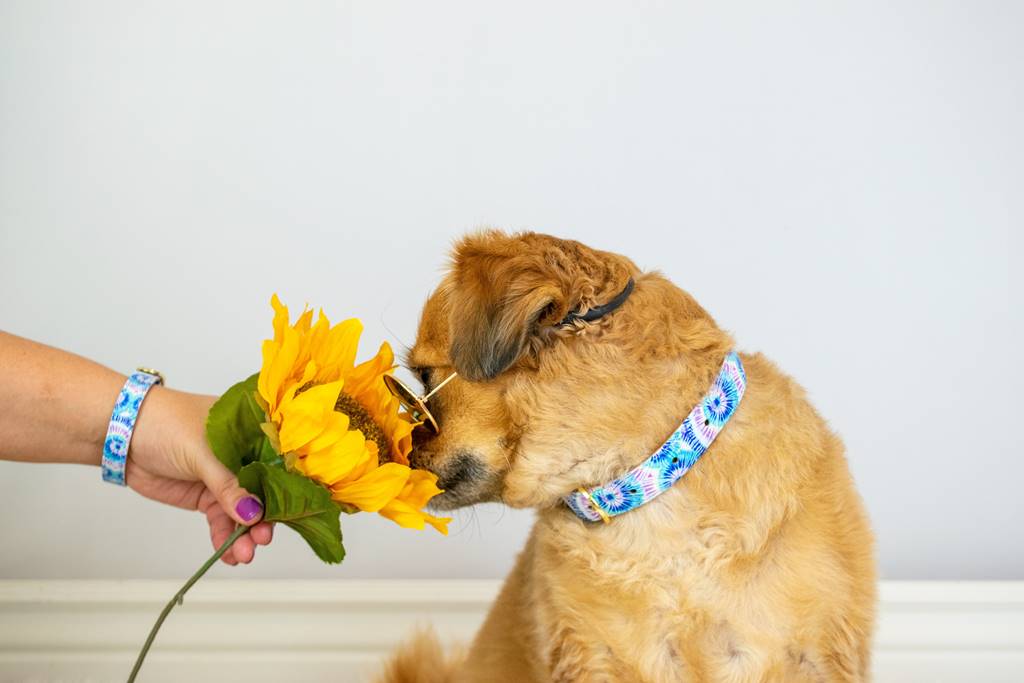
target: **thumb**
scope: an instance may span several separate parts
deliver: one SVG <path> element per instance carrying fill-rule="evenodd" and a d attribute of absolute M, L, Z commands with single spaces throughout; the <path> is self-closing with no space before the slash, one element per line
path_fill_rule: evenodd
<path fill-rule="evenodd" d="M 236 477 L 216 457 L 200 458 L 198 465 L 198 476 L 215 497 L 225 512 L 237 522 L 246 526 L 251 526 L 258 522 L 263 516 L 263 505 L 259 499 L 240 486 Z"/>

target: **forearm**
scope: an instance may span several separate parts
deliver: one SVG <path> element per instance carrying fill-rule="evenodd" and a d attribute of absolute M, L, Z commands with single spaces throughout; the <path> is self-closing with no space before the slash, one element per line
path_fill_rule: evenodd
<path fill-rule="evenodd" d="M 113 408 L 127 377 L 84 358 L 0 331 L 0 460 L 10 460 L 100 465 L 106 436 Z M 145 497 L 166 504 L 204 512 L 209 520 L 213 545 L 218 548 L 234 530 L 236 524 L 248 525 L 253 534 L 240 538 L 224 558 L 228 564 L 251 561 L 256 546 L 271 542 L 271 525 L 258 523 L 263 511 L 259 499 L 240 487 L 235 476 L 211 451 L 205 436 L 206 417 L 216 397 L 177 391 L 153 385 L 143 402 L 132 434 L 125 473 L 127 486 Z"/>
<path fill-rule="evenodd" d="M 68 462 L 99 465 L 102 454 L 103 442 L 115 399 L 126 377 L 80 356 L 0 332 L 0 392 L 4 405 L 0 415 L 0 459 L 42 462 Z"/>

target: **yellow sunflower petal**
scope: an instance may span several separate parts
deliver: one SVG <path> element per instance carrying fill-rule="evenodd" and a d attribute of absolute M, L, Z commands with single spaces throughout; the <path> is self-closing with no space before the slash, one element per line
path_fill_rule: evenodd
<path fill-rule="evenodd" d="M 352 370 L 357 352 L 359 339 L 363 329 L 362 323 L 357 319 L 348 319 L 337 324 L 328 331 L 322 344 L 318 345 L 312 352 L 312 357 L 317 360 L 318 364 L 322 369 L 319 381 L 330 381 L 339 376 L 347 376 Z"/>
<path fill-rule="evenodd" d="M 447 525 L 452 518 L 439 518 L 422 511 L 399 498 L 391 501 L 379 510 L 379 514 L 393 521 L 402 527 L 423 530 L 427 522 L 443 535 L 448 535 Z"/>
<path fill-rule="evenodd" d="M 274 310 L 273 326 L 274 332 L 274 341 L 280 344 L 283 340 L 284 330 L 289 324 L 289 315 L 287 307 L 282 304 L 276 293 L 272 295 L 271 304 Z"/>
<path fill-rule="evenodd" d="M 265 340 L 262 345 L 262 364 L 258 380 L 258 393 L 268 405 L 268 411 L 270 411 L 270 403 L 276 403 L 277 386 L 271 386 L 270 370 L 274 360 L 280 348 L 280 344 L 273 340 Z"/>
<path fill-rule="evenodd" d="M 313 312 L 311 309 L 305 308 L 303 312 L 296 321 L 294 328 L 301 333 L 309 332 L 312 319 Z"/>
<path fill-rule="evenodd" d="M 443 492 L 437 485 L 438 478 L 434 473 L 424 470 L 413 470 L 399 498 L 418 508 L 424 507 L 434 497 Z"/>
<path fill-rule="evenodd" d="M 270 365 L 267 382 L 272 391 L 271 397 L 265 397 L 272 410 L 280 400 L 284 389 L 285 382 L 292 373 L 299 351 L 300 338 L 293 328 L 285 328 L 281 344 Z"/>
<path fill-rule="evenodd" d="M 307 345 L 309 358 L 316 360 L 318 366 L 323 367 L 321 359 L 322 347 L 326 344 L 330 328 L 330 322 L 321 309 L 316 322 L 311 329 L 308 335 L 308 343 Z M 331 382 L 338 377 L 332 377 Z"/>
<path fill-rule="evenodd" d="M 366 448 L 366 443 L 359 432 L 348 432 L 328 448 L 314 451 L 296 461 L 295 466 L 301 473 L 330 487 L 345 480 L 353 471 L 372 457 Z"/>
<path fill-rule="evenodd" d="M 389 344 L 384 342 L 374 357 L 354 367 L 347 377 L 347 385 L 349 389 L 349 395 L 365 403 L 361 398 L 362 394 L 372 390 L 378 382 L 383 389 L 382 375 L 392 368 L 394 364 L 394 356 Z"/>
<path fill-rule="evenodd" d="M 415 425 L 406 417 L 399 416 L 397 404 L 382 414 L 388 416 L 379 424 L 389 442 L 385 445 L 390 452 L 392 460 L 401 464 L 408 464 L 408 457 L 412 447 L 412 433 Z"/>
<path fill-rule="evenodd" d="M 342 388 L 343 382 L 340 381 L 313 387 L 296 396 L 281 407 L 281 423 L 279 431 L 282 451 L 286 453 L 294 451 L 307 444 L 321 433 L 325 426 L 328 414 L 333 411 L 339 394 Z"/>
<path fill-rule="evenodd" d="M 307 448 L 308 452 L 328 450 L 349 433 L 350 420 L 348 415 L 333 410 L 324 415 L 322 431 L 308 443 Z"/>
<path fill-rule="evenodd" d="M 366 452 L 366 458 L 360 461 L 338 486 L 342 486 L 348 483 L 356 481 L 379 466 L 379 450 L 375 442 L 371 440 L 365 440 Z M 360 437 L 365 439 L 362 432 L 357 430 L 356 432 Z"/>
<path fill-rule="evenodd" d="M 308 360 L 304 365 L 304 369 L 302 374 L 297 383 L 299 387 L 305 386 L 305 385 L 313 380 L 317 373 L 317 366 L 316 362 L 312 360 Z"/>
<path fill-rule="evenodd" d="M 410 471 L 408 467 L 394 463 L 387 463 L 372 470 L 358 479 L 342 486 L 332 488 L 334 499 L 353 505 L 366 512 L 377 512 L 401 492 L 409 477 Z"/>

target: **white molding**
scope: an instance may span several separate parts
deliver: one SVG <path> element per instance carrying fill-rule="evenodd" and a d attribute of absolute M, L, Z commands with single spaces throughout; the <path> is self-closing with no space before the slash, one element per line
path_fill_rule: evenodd
<path fill-rule="evenodd" d="M 144 681 L 218 680 L 273 681 L 363 681 L 386 654 L 418 625 L 433 624 L 444 640 L 470 640 L 501 585 L 496 581 L 255 581 L 203 580 L 187 595 L 184 607 L 175 610 L 164 627 L 145 667 Z M 123 680 L 136 652 L 159 609 L 180 584 L 174 581 L 40 581 L 0 580 L 0 681 Z M 888 582 L 881 585 L 880 615 L 875 650 L 876 681 L 1024 681 L 1024 582 Z"/>

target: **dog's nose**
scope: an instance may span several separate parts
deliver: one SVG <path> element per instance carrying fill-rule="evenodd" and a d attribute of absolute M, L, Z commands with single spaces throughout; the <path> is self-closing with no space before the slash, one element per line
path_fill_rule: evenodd
<path fill-rule="evenodd" d="M 428 451 L 423 447 L 428 438 L 424 437 L 417 438 L 416 432 L 413 433 L 413 447 L 408 456 L 410 466 L 414 469 L 426 469 L 430 459 Z"/>
<path fill-rule="evenodd" d="M 414 451 L 429 442 L 435 435 L 428 429 L 422 426 L 414 427 L 412 434 L 412 443 Z"/>
<path fill-rule="evenodd" d="M 412 469 L 421 469 L 421 460 L 418 453 L 415 449 L 410 452 L 408 456 L 409 464 Z"/>

